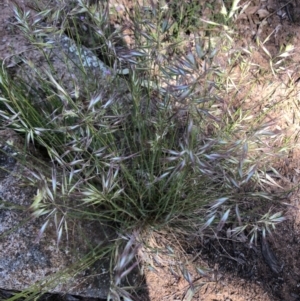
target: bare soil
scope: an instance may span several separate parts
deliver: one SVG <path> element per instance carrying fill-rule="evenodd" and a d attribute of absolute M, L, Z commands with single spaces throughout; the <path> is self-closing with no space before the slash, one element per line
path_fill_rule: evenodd
<path fill-rule="evenodd" d="M 172 272 L 169 264 L 158 264 L 150 271 L 145 266 L 145 275 L 148 293 L 138 298 L 142 300 L 158 301 L 169 300 L 242 301 L 246 300 L 273 301 L 281 300 L 292 301 L 300 300 L 300 233 L 299 194 L 298 190 L 293 190 L 282 202 L 288 203 L 286 216 L 287 220 L 278 226 L 276 231 L 272 237 L 268 237 L 267 245 L 271 253 L 276 259 L 276 265 L 275 269 L 263 253 L 267 252 L 261 238 L 252 246 L 245 242 L 237 242 L 223 239 L 209 238 L 201 241 L 191 242 L 187 248 L 187 260 L 193 263 L 188 270 L 193 280 L 195 292 L 193 298 L 189 299 L 190 292 L 188 283 L 175 268 Z M 246 94 L 249 102 L 254 103 L 258 98 L 267 97 L 272 93 L 272 98 L 275 104 L 286 98 L 291 99 L 291 105 L 285 108 L 279 107 L 276 117 L 280 117 L 278 124 L 278 129 L 288 131 L 293 137 L 299 129 L 299 103 L 298 96 L 299 92 L 300 40 L 299 32 L 300 26 L 300 1 L 251 0 L 248 7 L 235 23 L 235 28 L 239 34 L 235 39 L 237 49 L 252 47 L 252 69 L 247 73 L 252 87 L 250 92 L 249 85 L 240 87 L 236 96 L 237 106 Z M 0 1 L 0 59 L 6 59 L 14 53 L 25 51 L 25 43 L 20 36 L 12 34 L 13 13 L 9 0 Z M 293 150 L 277 167 L 283 177 L 279 182 L 287 188 L 298 183 L 300 175 L 299 150 Z M 270 70 L 270 60 L 264 48 L 274 57 L 288 44 L 294 44 L 295 50 L 283 69 L 278 69 L 275 75 L 265 75 L 262 70 Z M 230 76 L 241 77 L 242 71 L 238 65 L 231 70 Z M 197 266 L 208 271 L 203 276 L 195 272 L 193 266 Z M 265 42 L 262 47 L 257 47 L 257 38 Z M 22 5 L 26 5 L 26 1 L 17 0 Z M 257 110 L 264 109 L 258 106 Z M 128 1 L 124 0 L 124 6 Z M 18 39 L 20 47 L 18 50 Z"/>
<path fill-rule="evenodd" d="M 287 220 L 278 226 L 273 237 L 269 237 L 267 242 L 268 250 L 277 261 L 277 268 L 272 267 L 269 258 L 263 255 L 266 251 L 263 243 L 260 238 L 254 246 L 245 243 L 213 238 L 191 244 L 191 259 L 197 254 L 197 260 L 193 260 L 193 265 L 205 268 L 209 271 L 207 277 L 199 277 L 190 267 L 189 272 L 194 276 L 196 293 L 192 300 L 227 301 L 258 300 L 269 301 L 281 300 L 292 301 L 300 300 L 300 261 L 299 257 L 300 245 L 299 233 L 300 229 L 299 218 L 299 193 L 298 189 L 290 193 L 284 200 L 289 206 L 286 214 Z M 299 76 L 299 36 L 300 16 L 299 11 L 300 1 L 278 1 L 272 0 L 262 1 L 256 0 L 251 2 L 245 12 L 241 14 L 236 22 L 236 29 L 239 35 L 235 41 L 237 49 L 253 47 L 251 68 L 247 85 L 239 87 L 239 91 L 236 95 L 236 105 L 247 96 L 247 102 L 253 104 L 263 98 L 269 98 L 271 92 L 274 103 L 278 103 L 289 98 L 294 102 L 288 107 L 280 107 L 269 119 L 277 118 L 277 129 L 287 131 L 292 138 L 299 129 L 299 113 L 297 96 L 299 92 L 298 82 Z M 150 300 L 188 300 L 188 283 L 180 277 L 171 276 L 166 267 L 157 267 L 158 273 L 148 271 L 147 280 L 149 290 Z M 296 148 L 282 162 L 278 162 L 277 167 L 282 174 L 281 184 L 285 187 L 296 185 L 299 181 L 299 152 Z M 294 45 L 295 49 L 287 65 L 274 75 L 264 75 L 262 70 L 270 70 L 270 59 L 263 47 L 257 47 L 257 38 L 264 42 L 263 46 L 267 49 L 273 58 L 288 44 Z M 244 76 L 242 71 L 238 65 L 228 76 L 238 78 Z M 258 105 L 257 110 L 265 109 Z"/>

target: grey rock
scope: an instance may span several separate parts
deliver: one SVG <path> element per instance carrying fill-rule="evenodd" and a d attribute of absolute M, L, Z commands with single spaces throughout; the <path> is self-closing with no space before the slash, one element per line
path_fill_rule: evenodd
<path fill-rule="evenodd" d="M 55 88 L 60 95 L 64 94 L 73 97 L 91 97 L 95 92 L 100 92 L 110 86 L 121 95 L 126 94 L 128 90 L 126 82 L 116 75 L 114 71 L 97 58 L 91 50 L 81 45 L 79 46 L 71 39 L 65 35 L 58 35 L 51 34 L 41 38 L 42 48 L 36 48 L 31 49 L 30 53 L 23 53 L 20 58 L 24 63 L 17 66 L 16 77 L 27 85 L 28 92 L 41 89 L 41 83 L 46 81 Z"/>
<path fill-rule="evenodd" d="M 8 176 L 9 171 L 16 163 L 16 161 L 14 157 L 13 158 L 14 153 L 12 149 L 7 145 L 3 145 L 0 150 L 0 178 L 4 178 L 7 174 Z"/>
<path fill-rule="evenodd" d="M 91 252 L 100 246 L 108 247 L 112 240 L 117 237 L 115 230 L 108 225 L 100 222 L 78 220 L 69 222 L 68 241 L 65 237 L 57 247 L 57 233 L 54 223 L 50 223 L 42 238 L 37 240 L 40 229 L 45 221 L 43 217 L 32 219 L 29 207 L 38 188 L 30 186 L 23 179 L 31 174 L 21 162 L 19 155 L 24 152 L 24 140 L 11 130 L 0 131 L 0 148 L 1 152 L 0 163 L 1 174 L 0 181 L 0 287 L 7 290 L 15 290 L 20 291 L 38 283 L 43 289 L 51 284 L 49 292 L 64 293 L 91 298 L 106 298 L 108 294 L 110 285 L 110 254 L 85 266 L 84 259 Z M 129 277 L 129 283 L 134 284 L 140 279 L 136 270 Z M 25 158 L 27 163 L 31 160 L 29 156 Z M 43 169 L 47 168 L 47 162 L 44 163 Z M 82 261 L 81 267 L 76 264 Z M 34 166 L 38 167 L 36 161 Z M 23 183 L 27 184 L 25 188 Z"/>
<path fill-rule="evenodd" d="M 93 262 L 87 268 L 83 265 L 79 270 L 77 264 L 96 248 L 100 246 L 108 247 L 111 242 L 118 236 L 111 226 L 98 221 L 69 221 L 68 240 L 63 238 L 57 247 L 57 232 L 54 222 L 50 222 L 43 236 L 38 240 L 39 232 L 45 221 L 43 217 L 32 219 L 30 207 L 39 187 L 29 185 L 24 179 L 31 177 L 31 172 L 21 163 L 26 161 L 26 166 L 32 165 L 36 168 L 46 171 L 51 169 L 51 165 L 44 160 L 35 149 L 27 149 L 37 159 L 31 162 L 32 158 L 24 152 L 25 143 L 23 139 L 11 130 L 0 131 L 0 287 L 7 290 L 20 291 L 37 284 L 44 290 L 51 281 L 51 293 L 63 293 L 90 298 L 106 298 L 108 294 L 111 280 L 110 273 L 110 254 Z M 4 44 L 12 51 L 8 57 L 1 57 L 6 68 L 13 69 L 12 75 L 16 84 L 23 82 L 26 92 L 33 97 L 29 98 L 34 105 L 46 104 L 48 100 L 43 97 L 43 85 L 46 81 L 63 101 L 64 96 L 89 100 L 91 96 L 104 90 L 103 97 L 109 97 L 110 93 L 118 95 L 120 100 L 129 98 L 127 90 L 127 83 L 116 75 L 112 69 L 108 67 L 89 49 L 76 43 L 65 35 L 51 34 L 40 37 L 41 46 L 33 45 L 18 32 L 7 37 Z M 139 279 L 138 273 L 135 271 L 128 276 L 130 284 L 136 284 Z"/>

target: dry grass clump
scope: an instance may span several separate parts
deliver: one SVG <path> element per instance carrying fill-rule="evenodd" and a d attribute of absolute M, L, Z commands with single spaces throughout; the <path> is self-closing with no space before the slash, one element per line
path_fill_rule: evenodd
<path fill-rule="evenodd" d="M 226 72 L 214 61 L 231 45 L 230 33 L 226 26 L 205 20 L 190 24 L 182 15 L 178 20 L 169 12 L 153 3 L 146 7 L 135 7 L 134 11 L 128 11 L 129 27 L 111 32 L 109 21 L 109 7 L 105 4 L 88 4 L 81 0 L 76 0 L 70 8 L 61 0 L 59 10 L 55 8 L 42 11 L 35 16 L 18 8 L 14 7 L 18 27 L 41 54 L 46 53 L 50 43 L 42 39 L 49 34 L 57 36 L 66 34 L 79 44 L 76 51 L 80 52 L 80 43 L 93 48 L 109 66 L 106 82 L 101 79 L 101 85 L 90 91 L 81 91 L 75 83 L 73 92 L 68 91 L 63 83 L 63 74 L 58 75 L 46 69 L 35 70 L 36 66 L 24 59 L 23 63 L 32 68 L 38 87 L 29 95 L 24 82 L 9 75 L 3 65 L 0 73 L 1 103 L 1 127 L 10 127 L 23 134 L 27 142 L 45 147 L 52 163 L 52 171 L 40 170 L 31 166 L 32 174 L 31 183 L 39 188 L 31 206 L 33 216 L 46 219 L 40 234 L 46 231 L 49 220 L 55 219 L 59 243 L 70 219 L 95 219 L 114 224 L 118 232 L 129 233 L 169 229 L 184 236 L 198 238 L 204 235 L 218 235 L 226 228 L 228 238 L 242 240 L 247 237 L 254 243 L 259 233 L 270 232 L 283 218 L 280 212 L 272 211 L 262 214 L 266 204 L 273 204 L 275 209 L 278 195 L 269 187 L 279 187 L 269 173 L 278 173 L 272 166 L 272 162 L 285 154 L 286 146 L 281 144 L 283 133 L 274 130 L 274 122 L 266 121 L 264 114 L 252 115 L 251 107 L 247 109 L 234 107 L 226 90 Z M 128 267 L 136 250 L 133 235 L 124 250 L 117 253 L 118 262 L 110 296 L 117 300 L 121 294 L 130 301 L 130 296 L 119 287 L 120 281 L 133 267 Z M 194 35 L 193 46 L 178 47 L 184 42 L 179 34 L 174 35 L 175 22 L 179 33 L 197 26 L 199 32 L 211 30 L 208 36 Z M 120 48 L 120 37 L 129 28 L 134 34 L 134 48 Z M 81 82 L 89 81 L 90 73 L 83 64 L 77 67 L 82 70 Z M 228 10 L 225 20 L 227 25 L 235 11 L 235 7 Z"/>

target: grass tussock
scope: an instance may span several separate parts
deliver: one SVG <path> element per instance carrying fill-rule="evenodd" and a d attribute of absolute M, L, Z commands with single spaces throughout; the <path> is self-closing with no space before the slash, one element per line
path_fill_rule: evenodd
<path fill-rule="evenodd" d="M 282 143 L 284 134 L 275 129 L 276 122 L 263 112 L 254 114 L 251 107 L 236 107 L 231 79 L 218 62 L 231 46 L 233 33 L 228 27 L 237 10 L 237 2 L 227 7 L 219 7 L 219 19 L 189 18 L 193 13 L 204 8 L 197 6 L 185 16 L 184 3 L 174 5 L 181 15 L 149 2 L 148 6 L 136 6 L 131 10 L 125 10 L 127 23 L 113 31 L 109 19 L 115 12 L 106 4 L 91 4 L 78 0 L 69 5 L 58 1 L 59 8 L 45 9 L 34 15 L 15 6 L 14 10 L 18 28 L 42 56 L 48 54 L 54 39 L 44 39 L 48 35 L 59 37 L 65 34 L 76 43 L 78 52 L 82 51 L 81 45 L 91 48 L 107 65 L 99 86 L 97 77 L 93 78 L 95 85 L 90 86 L 91 74 L 84 61 L 76 67 L 81 70 L 81 77 L 75 79 L 71 88 L 64 81 L 65 74 L 58 74 L 50 60 L 47 68 L 40 69 L 31 61 L 23 59 L 22 64 L 31 70 L 34 86 L 19 75 L 10 75 L 3 62 L 0 74 L 0 115 L 2 127 L 9 127 L 24 135 L 26 142 L 46 148 L 51 164 L 48 169 L 30 166 L 32 177 L 27 180 L 38 189 L 31 206 L 32 216 L 45 219 L 40 235 L 45 231 L 50 220 L 56 220 L 58 243 L 67 229 L 69 220 L 100 220 L 113 225 L 122 234 L 170 230 L 178 235 L 199 238 L 205 235 L 219 235 L 226 229 L 228 238 L 242 241 L 246 238 L 255 243 L 259 233 L 271 232 L 283 218 L 281 212 L 273 211 L 264 212 L 265 208 L 276 208 L 279 194 L 274 191 L 280 187 L 271 175 L 279 174 L 271 163 L 285 155 L 287 145 Z M 124 250 L 118 249 L 116 258 L 123 258 L 116 266 L 111 295 L 116 301 L 120 295 L 130 298 L 120 287 L 122 271 L 127 268 L 136 250 L 133 234 Z M 192 47 L 184 40 L 196 27 L 200 35 L 193 32 Z M 127 48 L 123 40 L 129 36 L 134 43 Z"/>

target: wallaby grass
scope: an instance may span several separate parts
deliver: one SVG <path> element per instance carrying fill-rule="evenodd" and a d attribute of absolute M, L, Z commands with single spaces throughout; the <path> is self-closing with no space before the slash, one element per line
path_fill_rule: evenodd
<path fill-rule="evenodd" d="M 281 212 L 276 212 L 280 197 L 285 193 L 271 175 L 279 175 L 273 163 L 284 157 L 293 145 L 282 131 L 274 130 L 277 122 L 269 116 L 276 104 L 269 106 L 267 110 L 253 113 L 258 103 L 243 105 L 244 99 L 236 101 L 236 91 L 247 83 L 249 61 L 237 51 L 228 55 L 234 40 L 234 17 L 238 10 L 238 1 L 229 2 L 218 8 L 218 14 L 211 14 L 212 19 L 199 18 L 198 14 L 205 9 L 212 12 L 216 7 L 203 4 L 191 6 L 184 2 L 175 2 L 166 9 L 151 2 L 145 7 L 137 5 L 125 11 L 129 24 L 112 33 L 109 19 L 114 10 L 106 4 L 89 4 L 82 0 L 72 1 L 72 8 L 62 1 L 57 1 L 58 8 L 41 10 L 35 17 L 16 6 L 14 8 L 17 26 L 33 45 L 43 53 L 48 45 L 40 39 L 49 33 L 57 35 L 65 33 L 78 43 L 92 48 L 110 67 L 112 76 L 107 81 L 107 85 L 92 91 L 76 89 L 73 94 L 66 90 L 62 79 L 46 70 L 36 70 L 35 66 L 24 60 L 36 76 L 37 87 L 28 87 L 26 83 L 9 75 L 3 64 L 0 74 L 0 106 L 1 126 L 11 128 L 23 134 L 27 143 L 33 143 L 46 149 L 52 164 L 51 168 L 40 170 L 31 166 L 32 178 L 28 179 L 38 190 L 31 206 L 32 215 L 45 219 L 40 235 L 45 231 L 50 220 L 55 220 L 58 244 L 68 228 L 68 221 L 78 219 L 97 220 L 113 224 L 117 232 L 126 235 L 124 250 L 118 244 L 112 246 L 112 278 L 110 296 L 113 300 L 131 300 L 130 294 L 121 287 L 121 280 L 136 266 L 131 262 L 141 244 L 145 253 L 152 251 L 144 239 L 150 233 L 176 233 L 184 246 L 186 237 L 198 239 L 205 235 L 219 235 L 226 226 L 228 239 L 244 240 L 247 236 L 251 243 L 256 243 L 259 233 L 265 234 L 275 229 L 275 225 L 284 220 Z M 126 49 L 120 41 L 126 29 L 133 34 L 134 48 Z M 23 297 L 27 300 L 35 298 L 40 292 L 36 286 L 10 299 Z M 240 64 L 244 77 L 232 78 L 230 72 L 232 65 Z M 94 253 L 78 264 L 85 267 L 93 261 Z M 186 33 L 194 34 L 193 46 L 188 46 Z M 120 94 L 114 92 L 125 83 L 128 88 Z M 83 63 L 83 82 L 90 80 Z M 45 281 L 44 290 L 50 290 L 54 283 Z M 261 106 L 269 103 L 270 98 L 258 100 Z M 289 55 L 289 49 L 277 56 L 283 59 Z M 192 281 L 185 270 L 184 277 L 192 286 Z M 269 73 L 277 70 L 272 63 Z M 107 251 L 97 252 L 98 259 Z M 225 65 L 217 65 L 221 57 Z M 72 278 L 72 270 L 64 276 Z M 256 83 L 249 85 L 249 93 Z M 176 249 L 177 243 L 167 247 Z"/>

